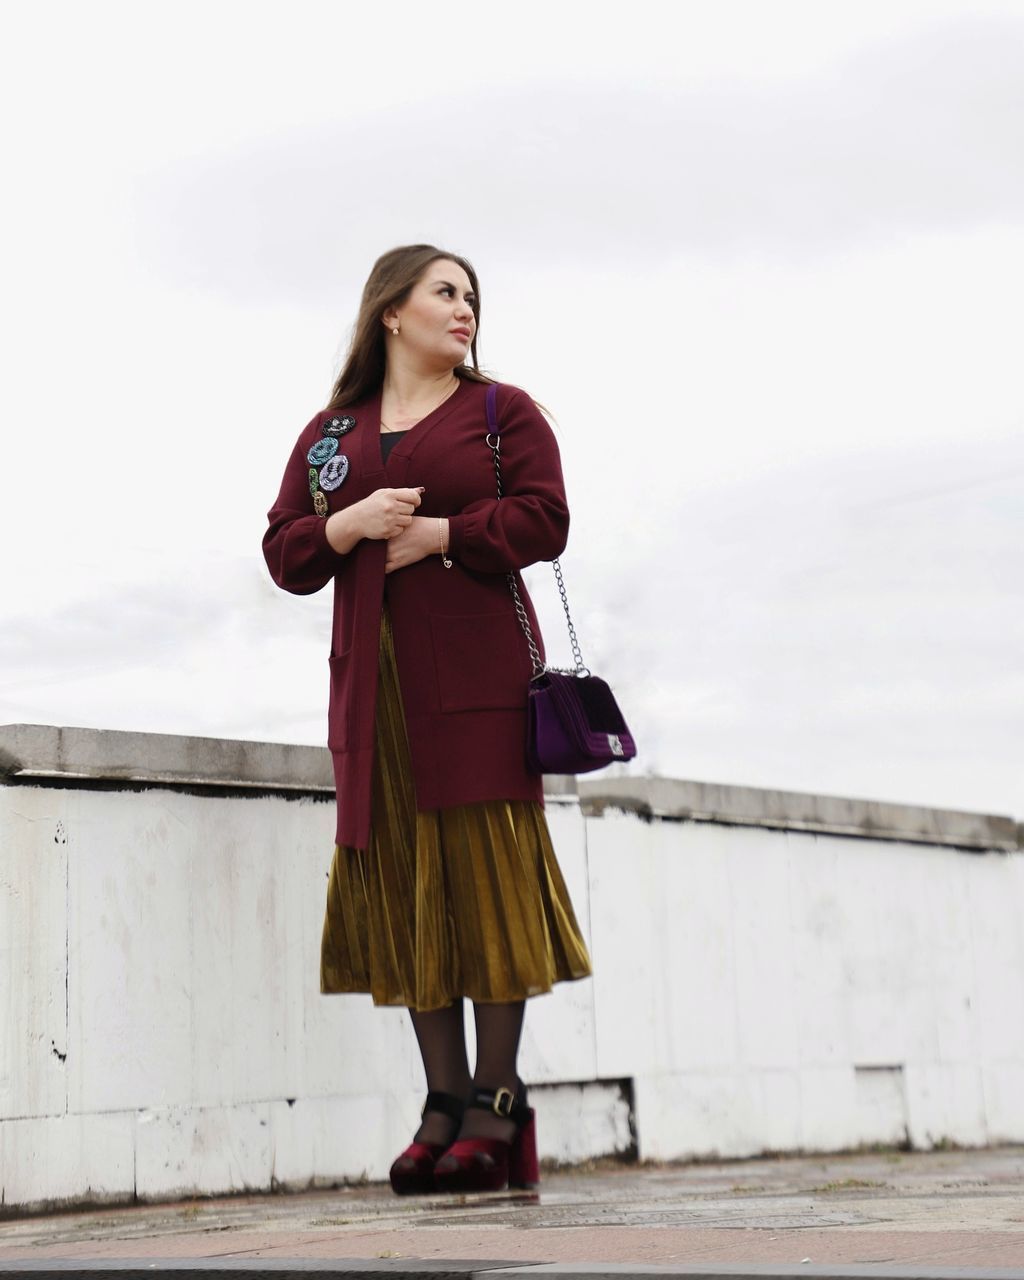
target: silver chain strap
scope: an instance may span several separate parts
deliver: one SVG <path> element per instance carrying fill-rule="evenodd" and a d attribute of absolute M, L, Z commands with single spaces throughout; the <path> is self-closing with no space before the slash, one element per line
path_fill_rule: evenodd
<path fill-rule="evenodd" d="M 528 644 L 534 677 L 541 675 L 546 670 L 560 670 L 547 667 L 542 660 L 532 629 L 529 618 L 519 591 L 515 572 L 509 571 L 506 575 L 518 618 Z M 555 557 L 552 565 L 566 618 L 575 666 L 574 670 L 565 674 L 590 675 L 589 669 L 584 665 L 580 647 L 571 615 L 559 559 Z M 500 461 L 500 433 L 487 433 L 486 442 L 493 452 L 498 498 L 502 499 L 504 495 Z"/>

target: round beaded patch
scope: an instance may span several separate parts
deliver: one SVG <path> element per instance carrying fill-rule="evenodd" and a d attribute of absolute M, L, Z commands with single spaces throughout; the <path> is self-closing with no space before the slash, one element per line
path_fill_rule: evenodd
<path fill-rule="evenodd" d="M 310 448 L 307 455 L 307 460 L 311 466 L 321 466 L 335 456 L 339 447 L 336 439 L 325 437 L 315 442 Z"/>
<path fill-rule="evenodd" d="M 326 463 L 322 468 L 319 475 L 319 483 L 322 489 L 329 491 L 333 491 L 339 488 L 346 478 L 349 468 L 349 460 L 346 455 L 338 454 Z"/>
<path fill-rule="evenodd" d="M 338 437 L 352 430 L 356 424 L 356 419 L 347 415 L 340 417 L 334 416 L 322 423 L 322 429 L 325 436 Z"/>

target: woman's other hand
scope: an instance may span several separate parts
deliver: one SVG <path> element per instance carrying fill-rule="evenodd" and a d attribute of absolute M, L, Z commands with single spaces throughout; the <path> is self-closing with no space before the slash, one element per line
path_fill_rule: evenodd
<path fill-rule="evenodd" d="M 421 503 L 422 488 L 379 489 L 356 505 L 361 508 L 362 536 L 371 539 L 392 539 L 410 526 L 415 510 Z"/>
<path fill-rule="evenodd" d="M 440 553 L 439 523 L 436 518 L 414 516 L 403 530 L 388 541 L 386 552 L 385 572 L 389 573 L 415 563 L 432 554 Z"/>
<path fill-rule="evenodd" d="M 348 553 L 363 537 L 375 540 L 393 539 L 408 528 L 413 518 L 413 513 L 420 504 L 422 487 L 414 488 L 386 488 L 377 490 L 361 501 L 330 516 L 327 521 L 326 532 L 328 542 L 339 553 Z"/>

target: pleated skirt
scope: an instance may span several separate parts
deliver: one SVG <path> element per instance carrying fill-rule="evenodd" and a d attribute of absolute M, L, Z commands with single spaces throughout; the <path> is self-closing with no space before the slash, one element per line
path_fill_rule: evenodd
<path fill-rule="evenodd" d="M 366 850 L 336 845 L 329 876 L 321 952 L 321 989 L 323 993 L 369 992 L 375 1004 L 404 1006 L 421 1011 L 442 1008 L 461 996 L 477 1002 L 511 1002 L 549 991 L 554 983 L 587 977 L 591 971 L 588 955 L 552 845 L 542 805 L 530 801 L 497 801 L 417 812 L 409 751 L 389 614 L 385 608 L 382 618 L 370 843 Z"/>

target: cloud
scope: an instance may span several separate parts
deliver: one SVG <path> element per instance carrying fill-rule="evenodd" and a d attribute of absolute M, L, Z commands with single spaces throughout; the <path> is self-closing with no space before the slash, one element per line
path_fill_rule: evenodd
<path fill-rule="evenodd" d="M 325 643 L 330 631 L 331 592 L 327 590 L 314 597 L 288 598 L 275 589 L 254 555 L 248 558 L 203 554 L 199 561 L 176 558 L 173 549 L 160 554 L 150 550 L 142 561 L 110 575 L 84 574 L 59 594 L 50 589 L 44 598 L 31 599 L 31 592 L 20 593 L 16 582 L 9 581 L 7 610 L 0 638 L 0 697 L 25 702 L 53 687 L 56 697 L 66 697 L 68 685 L 80 684 L 95 717 L 111 710 L 93 684 L 132 672 L 143 673 L 150 687 L 145 699 L 156 724 L 167 710 L 176 722 L 188 721 L 202 695 L 183 702 L 165 696 L 179 675 L 208 671 L 197 680 L 196 688 L 215 688 L 234 668 L 250 669 L 254 653 L 295 645 Z M 117 716 L 143 709 L 139 704 L 114 710 Z M 21 608 L 11 608 L 10 598 L 21 596 Z"/>
<path fill-rule="evenodd" d="M 328 4 L 283 29 L 195 11 L 205 39 L 185 20 L 129 27 L 159 59 L 82 58 L 96 15 L 82 19 L 82 39 L 46 45 L 53 88 L 18 139 L 23 222 L 10 240 L 19 320 L 4 403 L 13 431 L 0 480 L 11 530 L 32 530 L 31 549 L 6 558 L 0 719 L 323 742 L 330 592 L 305 600 L 274 591 L 258 563 L 263 519 L 294 436 L 330 385 L 330 358 L 369 262 L 387 244 L 429 237 L 465 250 L 485 269 L 485 358 L 556 411 L 574 517 L 565 574 L 587 662 L 610 678 L 641 738 L 641 771 L 1021 812 L 1021 451 L 1004 437 L 1021 418 L 1015 301 L 1022 291 L 1022 17 L 935 19 L 909 6 L 683 6 L 687 18 L 602 14 L 582 35 L 560 9 L 536 58 L 524 22 L 482 62 L 480 29 L 440 30 L 426 10 L 407 28 L 389 7 L 354 33 L 348 14 Z M 530 575 L 553 659 L 569 654 L 549 569 Z M 439 72 L 429 57 L 396 61 L 381 32 L 398 24 L 406 43 L 426 30 L 451 56 Z M 124 193 L 132 181 L 142 266 L 133 254 Z"/>
<path fill-rule="evenodd" d="M 1024 221 L 1024 76 L 1024 22 L 984 17 L 946 22 L 858 51 L 814 76 L 782 81 L 655 90 L 609 80 L 602 88 L 558 81 L 474 94 L 469 132 L 454 126 L 466 117 L 465 101 L 434 96 L 419 105 L 308 130 L 151 171 L 138 184 L 138 232 L 143 253 L 178 278 L 246 300 L 281 299 L 337 305 L 338 279 L 361 276 L 367 262 L 387 244 L 427 238 L 520 259 L 592 260 L 607 266 L 685 252 L 808 255 L 866 241 Z"/>
<path fill-rule="evenodd" d="M 1024 512 L 1018 499 L 1024 451 L 1019 432 L 997 440 L 865 449 L 827 458 L 805 458 L 720 484 L 652 514 L 649 537 L 612 520 L 585 540 L 582 557 L 566 556 L 566 576 L 586 662 L 611 681 L 642 748 L 635 772 L 1003 812 L 1019 812 L 1023 803 L 1019 742 L 1024 702 L 1019 656 L 1024 644 Z M 529 579 L 550 653 L 558 661 L 568 649 L 549 572 L 538 566 Z"/>

